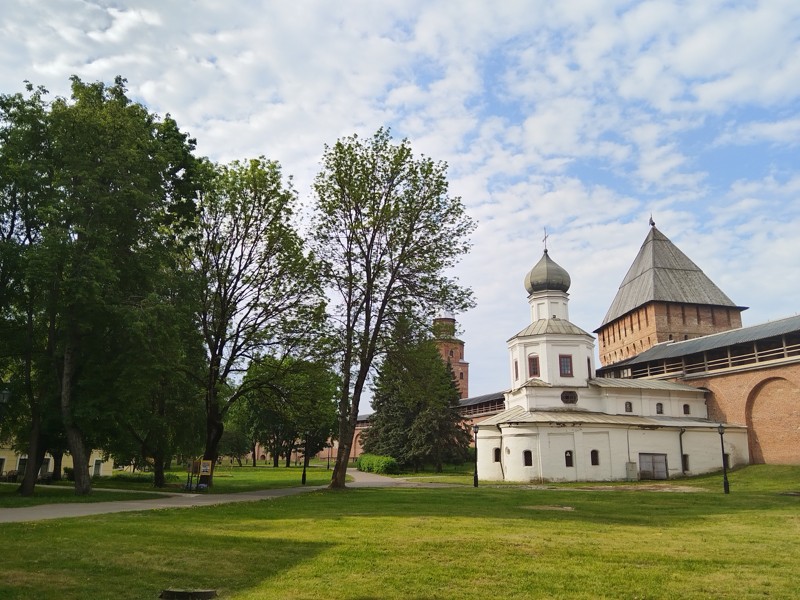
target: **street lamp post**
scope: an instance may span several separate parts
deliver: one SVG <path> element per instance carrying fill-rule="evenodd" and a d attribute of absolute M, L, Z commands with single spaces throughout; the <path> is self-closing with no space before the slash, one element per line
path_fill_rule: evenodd
<path fill-rule="evenodd" d="M 478 459 L 477 452 L 478 450 L 477 445 L 477 436 L 479 429 L 478 425 L 474 423 L 473 428 L 474 437 L 475 451 L 474 477 L 473 485 L 476 489 L 478 486 L 478 466 L 477 457 Z"/>
<path fill-rule="evenodd" d="M 723 424 L 719 424 L 718 428 L 718 432 L 720 436 L 722 456 L 723 476 L 723 488 L 725 494 L 729 494 L 730 490 L 729 483 L 727 475 L 727 462 L 725 456 L 724 440 L 724 436 L 725 428 Z"/>

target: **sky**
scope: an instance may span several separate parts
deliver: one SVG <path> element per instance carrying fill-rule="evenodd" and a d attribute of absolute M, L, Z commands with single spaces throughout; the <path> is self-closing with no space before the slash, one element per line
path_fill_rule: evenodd
<path fill-rule="evenodd" d="M 220 162 L 263 156 L 280 162 L 302 201 L 307 203 L 325 145 L 352 134 L 369 137 L 380 127 L 390 127 L 395 139 L 407 138 L 416 154 L 447 162 L 451 196 L 459 196 L 478 225 L 469 250 L 453 274 L 475 294 L 476 308 L 456 316 L 470 369 L 470 395 L 493 393 L 511 386 L 506 341 L 531 322 L 523 278 L 542 255 L 545 227 L 550 257 L 571 274 L 570 321 L 590 332 L 598 327 L 649 230 L 649 218 L 738 305 L 751 307 L 742 314 L 745 326 L 794 315 L 800 310 L 800 7 L 798 0 L 617 1 L 613 0 L 528 1 L 418 0 L 171 1 L 3 0 L 0 18 L 0 93 L 23 92 L 25 80 L 48 89 L 52 96 L 69 96 L 69 76 L 111 83 L 117 74 L 127 78 L 130 97 L 162 116 L 168 113 L 197 141 L 198 153 Z"/>

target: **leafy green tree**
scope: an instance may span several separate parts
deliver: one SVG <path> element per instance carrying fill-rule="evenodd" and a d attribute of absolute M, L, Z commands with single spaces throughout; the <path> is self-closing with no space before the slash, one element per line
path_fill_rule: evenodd
<path fill-rule="evenodd" d="M 321 280 L 330 284 L 330 294 L 338 301 L 332 312 L 339 340 L 338 355 L 341 384 L 337 406 L 339 447 L 330 487 L 343 488 L 361 399 L 375 360 L 386 348 L 389 330 L 401 314 L 409 314 L 420 323 L 428 323 L 439 307 L 461 312 L 472 305 L 471 292 L 447 274 L 469 247 L 468 238 L 474 227 L 473 221 L 467 216 L 460 198 L 449 196 L 445 165 L 425 157 L 414 158 L 408 140 L 393 145 L 389 130 L 379 129 L 371 139 L 363 140 L 354 135 L 325 148 L 321 170 L 315 181 L 314 251 L 323 263 Z"/>
<path fill-rule="evenodd" d="M 224 417 L 234 403 L 251 390 L 264 384 L 255 376 L 248 377 L 227 396 L 221 397 L 220 391 L 246 372 L 251 363 L 268 352 L 289 353 L 298 344 L 307 339 L 321 321 L 323 309 L 318 270 L 311 257 L 305 253 L 302 240 L 291 223 L 296 198 L 291 188 L 285 186 L 277 163 L 261 158 L 216 167 L 214 176 L 200 198 L 200 226 L 193 261 L 200 291 L 198 314 L 208 365 L 204 378 L 204 396 L 206 423 L 204 459 L 216 462 L 219 442 L 224 429 Z"/>
<path fill-rule="evenodd" d="M 280 457 L 285 458 L 288 467 L 294 448 L 302 446 L 306 459 L 325 448 L 330 438 L 334 435 L 336 423 L 336 407 L 337 377 L 325 363 L 287 358 L 280 360 L 268 358 L 252 366 L 247 378 L 254 378 L 259 384 L 248 393 L 246 401 L 248 420 L 255 439 L 270 452 L 276 468 Z"/>
<path fill-rule="evenodd" d="M 91 491 L 88 460 L 91 448 L 117 434 L 118 423 L 106 416 L 119 398 L 118 365 L 148 349 L 147 345 L 119 344 L 138 323 L 141 309 L 158 291 L 158 285 L 194 216 L 196 158 L 192 154 L 194 145 L 169 116 L 160 119 L 126 97 L 125 81 L 118 77 L 113 85 L 87 84 L 73 76 L 71 97 L 44 102 L 44 90 L 28 87 L 29 96 L 3 96 L 2 160 L 12 168 L 2 187 L 2 218 L 8 226 L 2 237 L 13 242 L 22 262 L 14 272 L 13 287 L 24 292 L 16 295 L 7 314 L 18 318 L 5 320 L 24 334 L 18 337 L 27 345 L 18 352 L 13 379 L 24 393 L 31 415 L 29 454 L 37 463 L 28 475 L 34 479 L 43 451 L 37 444 L 43 411 L 58 407 L 74 466 L 76 492 L 83 495 Z M 31 493 L 34 482 L 26 477 L 22 492 Z"/>
<path fill-rule="evenodd" d="M 391 456 L 401 464 L 417 469 L 431 462 L 439 473 L 444 462 L 464 460 L 470 443 L 470 433 L 458 411 L 459 394 L 452 370 L 442 359 L 432 339 L 412 332 L 408 321 L 402 319 L 394 330 L 393 345 L 388 349 L 379 369 L 374 388 L 373 406 L 375 412 L 370 421 L 370 426 L 361 437 L 364 448 L 367 453 Z"/>

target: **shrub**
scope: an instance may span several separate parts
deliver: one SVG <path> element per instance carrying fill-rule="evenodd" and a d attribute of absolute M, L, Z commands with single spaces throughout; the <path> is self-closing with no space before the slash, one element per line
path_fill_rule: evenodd
<path fill-rule="evenodd" d="M 74 481 L 75 479 L 74 473 L 74 469 L 70 467 L 64 467 L 63 470 L 65 476 L 68 481 Z"/>
<path fill-rule="evenodd" d="M 358 470 L 368 472 L 379 474 L 395 474 L 400 472 L 398 463 L 393 457 L 368 454 L 363 454 L 358 458 L 357 465 Z"/>

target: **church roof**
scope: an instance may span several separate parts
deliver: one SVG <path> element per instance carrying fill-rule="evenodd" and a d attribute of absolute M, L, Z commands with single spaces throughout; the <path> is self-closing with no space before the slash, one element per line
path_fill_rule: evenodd
<path fill-rule="evenodd" d="M 528 294 L 544 291 L 556 291 L 567 292 L 571 284 L 571 280 L 568 272 L 550 258 L 546 249 L 542 257 L 525 277 L 523 283 Z"/>
<path fill-rule="evenodd" d="M 659 380 L 637 379 L 603 378 L 594 378 L 588 381 L 590 386 L 609 389 L 629 389 L 673 391 L 678 392 L 703 392 L 699 388 L 685 384 Z"/>
<path fill-rule="evenodd" d="M 633 263 L 627 273 L 604 319 L 601 327 L 645 304 L 654 301 L 734 307 L 742 309 L 746 307 L 739 307 L 709 279 L 697 265 L 693 262 L 653 225 Z"/>
<path fill-rule="evenodd" d="M 511 423 L 567 426 L 580 424 L 599 425 L 637 426 L 644 428 L 659 428 L 663 427 L 680 428 L 699 428 L 718 427 L 718 422 L 700 418 L 655 416 L 621 415 L 575 410 L 545 410 L 529 411 L 520 406 L 515 406 L 480 422 L 478 427 L 489 426 L 496 426 Z M 733 429 L 746 427 L 741 425 L 725 424 L 726 428 Z"/>
<path fill-rule="evenodd" d="M 568 321 L 564 319 L 552 318 L 548 319 L 540 319 L 530 324 L 524 329 L 508 340 L 508 342 L 518 337 L 549 334 L 568 335 L 580 335 L 593 337 L 594 336 Z"/>

